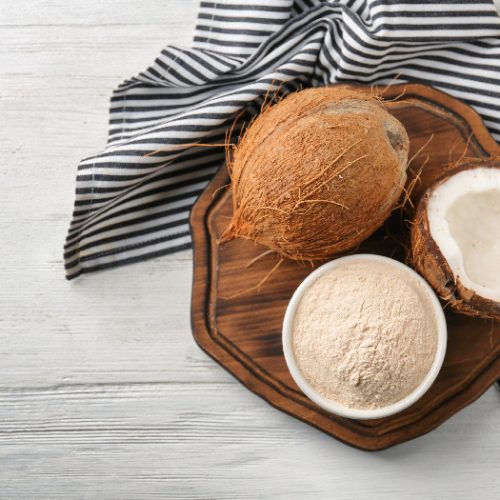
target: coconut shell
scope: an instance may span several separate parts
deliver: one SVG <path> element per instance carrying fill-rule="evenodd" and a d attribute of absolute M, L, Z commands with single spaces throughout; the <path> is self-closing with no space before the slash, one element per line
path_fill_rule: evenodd
<path fill-rule="evenodd" d="M 481 296 L 462 284 L 459 278 L 455 276 L 443 254 L 431 235 L 427 211 L 429 200 L 434 190 L 449 177 L 462 170 L 479 166 L 494 166 L 490 163 L 486 164 L 472 162 L 457 167 L 447 174 L 427 190 L 419 201 L 411 231 L 411 254 L 410 258 L 412 266 L 427 280 L 442 300 L 449 304 L 450 308 L 459 313 L 471 316 L 500 321 L 500 303 Z"/>
<path fill-rule="evenodd" d="M 406 169 L 409 140 L 404 128 L 369 91 L 341 85 L 340 86 L 309 89 L 291 95 L 267 109 L 254 120 L 236 147 L 229 167 L 232 179 L 233 209 L 232 221 L 222 237 L 222 241 L 238 237 L 251 239 L 276 251 L 285 257 L 298 260 L 325 259 L 354 248 L 374 232 L 386 219 L 398 201 L 406 180 Z"/>

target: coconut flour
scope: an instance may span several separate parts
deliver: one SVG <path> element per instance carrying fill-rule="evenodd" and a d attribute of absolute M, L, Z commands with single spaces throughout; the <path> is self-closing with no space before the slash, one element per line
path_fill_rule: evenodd
<path fill-rule="evenodd" d="M 313 388 L 323 396 L 346 407 L 360 409 L 373 409 L 387 406 L 401 400 L 419 386 L 432 366 L 437 347 L 437 322 L 428 293 L 419 281 L 404 271 L 384 262 L 367 260 L 347 262 L 321 275 L 304 293 L 298 306 L 293 324 L 293 349 L 298 366 L 303 375 Z"/>

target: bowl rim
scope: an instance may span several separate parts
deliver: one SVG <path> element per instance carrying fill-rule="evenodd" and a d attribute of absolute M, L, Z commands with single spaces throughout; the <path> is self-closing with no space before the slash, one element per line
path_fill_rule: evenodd
<path fill-rule="evenodd" d="M 445 316 L 439 300 L 434 291 L 424 278 L 408 266 L 394 259 L 376 254 L 356 254 L 338 258 L 322 265 L 308 275 L 300 284 L 291 297 L 284 316 L 282 332 L 282 340 L 285 360 L 291 375 L 295 382 L 308 398 L 325 410 L 336 415 L 353 419 L 373 419 L 385 417 L 401 412 L 413 404 L 424 395 L 434 382 L 442 366 L 445 356 L 447 344 L 447 328 Z M 402 269 L 419 282 L 427 293 L 435 313 L 437 328 L 437 343 L 435 356 L 430 369 L 420 384 L 409 394 L 402 399 L 390 405 L 374 409 L 356 409 L 347 407 L 324 397 L 315 390 L 304 377 L 298 367 L 293 350 L 292 337 L 292 328 L 297 308 L 304 293 L 320 276 L 333 269 L 347 263 L 357 261 L 369 261 L 382 262 L 397 268 Z"/>

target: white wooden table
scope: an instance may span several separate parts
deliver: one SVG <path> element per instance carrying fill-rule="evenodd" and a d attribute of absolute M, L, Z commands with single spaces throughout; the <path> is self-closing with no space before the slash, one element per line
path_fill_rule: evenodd
<path fill-rule="evenodd" d="M 0 0 L 0 415 L 0 499 L 256 499 L 405 499 L 498 499 L 500 488 L 500 393 L 494 389 L 431 434 L 381 453 L 370 454 L 352 449 L 278 411 L 242 387 L 195 345 L 190 330 L 191 252 L 187 252 L 85 277 L 70 283 L 63 278 L 62 245 L 72 207 L 77 160 L 99 149 L 105 142 L 108 100 L 112 88 L 122 79 L 144 69 L 166 43 L 188 44 L 195 19 L 197 0 L 45 0 Z"/>

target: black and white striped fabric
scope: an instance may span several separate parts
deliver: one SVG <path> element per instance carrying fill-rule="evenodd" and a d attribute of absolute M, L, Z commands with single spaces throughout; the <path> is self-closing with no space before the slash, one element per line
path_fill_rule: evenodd
<path fill-rule="evenodd" d="M 149 258 L 189 247 L 191 242 L 188 221 L 191 206 L 225 159 L 222 147 L 197 147 L 194 143 L 219 144 L 242 108 L 252 115 L 259 109 L 266 93 L 279 89 L 284 93 L 303 87 L 350 81 L 388 84 L 397 74 L 400 81 L 417 81 L 432 85 L 461 99 L 476 109 L 495 138 L 500 141 L 500 20 L 497 9 L 499 0 L 297 0 L 220 0 L 216 2 L 202 1 L 192 48 L 167 47 L 146 71 L 120 85 L 112 95 L 108 146 L 104 151 L 83 160 L 78 167 L 75 208 L 65 247 L 65 266 L 68 279 L 84 273 Z"/>

